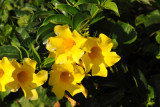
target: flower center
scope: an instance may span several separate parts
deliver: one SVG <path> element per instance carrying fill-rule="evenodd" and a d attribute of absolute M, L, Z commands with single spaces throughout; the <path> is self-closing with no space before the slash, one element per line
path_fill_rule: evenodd
<path fill-rule="evenodd" d="M 4 73 L 4 72 L 0 67 L 0 78 L 2 78 L 2 77 Z"/>
<path fill-rule="evenodd" d="M 64 40 L 63 44 L 65 49 L 68 50 L 69 50 L 76 44 L 74 40 L 70 39 L 65 39 L 67 40 Z"/>
<path fill-rule="evenodd" d="M 99 58 L 101 56 L 101 52 L 102 52 L 100 48 L 98 47 L 94 47 L 92 48 L 90 53 L 88 53 L 88 55 L 91 59 L 92 60 L 96 59 L 94 58 Z"/>
<path fill-rule="evenodd" d="M 71 74 L 69 72 L 65 71 L 61 73 L 60 76 L 60 80 L 64 82 L 68 82 L 71 77 Z"/>
<path fill-rule="evenodd" d="M 19 82 L 23 84 L 28 81 L 28 74 L 24 71 L 20 71 L 22 72 L 18 73 L 17 77 Z"/>

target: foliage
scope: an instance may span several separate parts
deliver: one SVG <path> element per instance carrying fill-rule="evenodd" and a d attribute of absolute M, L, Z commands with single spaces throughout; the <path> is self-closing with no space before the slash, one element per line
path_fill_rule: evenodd
<path fill-rule="evenodd" d="M 160 52 L 160 1 L 158 0 L 0 0 L 0 58 L 5 56 L 11 59 L 16 59 L 20 62 L 22 62 L 24 58 L 30 58 L 37 61 L 37 71 L 44 69 L 50 71 L 55 58 L 47 58 L 49 53 L 45 47 L 48 38 L 56 35 L 53 31 L 54 26 L 58 24 L 68 24 L 72 30 L 76 30 L 85 37 L 97 37 L 101 32 L 112 38 L 114 45 L 114 49 L 121 58 L 120 62 L 109 68 L 107 68 L 109 73 L 107 77 L 90 76 L 83 79 L 82 83 L 88 91 L 88 97 L 84 98 L 83 94 L 78 94 L 72 97 L 80 106 L 99 107 L 104 107 L 108 106 L 115 107 L 139 107 L 143 106 L 150 107 L 160 107 L 160 70 L 159 66 Z M 56 97 L 51 91 L 51 87 L 46 83 L 37 89 L 40 98 L 36 101 L 31 101 L 25 99 L 21 90 L 15 93 L 10 93 L 8 90 L 0 93 L 0 105 L 8 107 L 20 106 L 39 106 L 43 107 L 48 106 L 53 106 L 58 99 Z M 64 98 L 59 101 L 61 106 L 65 106 L 70 107 L 70 103 Z"/>

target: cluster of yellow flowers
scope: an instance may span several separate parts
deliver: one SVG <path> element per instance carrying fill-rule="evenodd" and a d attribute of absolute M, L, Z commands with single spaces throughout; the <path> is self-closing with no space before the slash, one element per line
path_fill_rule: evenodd
<path fill-rule="evenodd" d="M 105 35 L 100 33 L 99 38 L 88 37 L 87 39 L 83 37 L 75 30 L 71 32 L 68 25 L 58 25 L 54 27 L 54 31 L 57 36 L 49 38 L 46 47 L 50 52 L 49 57 L 55 57 L 55 62 L 51 68 L 49 81 L 49 85 L 53 86 L 52 90 L 56 95 L 58 99 L 63 98 L 66 90 L 73 96 L 78 93 L 82 92 L 85 97 L 87 97 L 87 91 L 81 83 L 84 77 L 89 75 L 91 69 L 91 76 L 98 76 L 107 77 L 107 71 L 106 67 L 110 67 L 120 60 L 120 56 L 118 56 L 115 52 L 111 52 L 113 45 L 112 40 Z M 23 65 L 19 63 L 14 59 L 10 62 L 7 57 L 3 57 L 0 61 L 0 91 L 6 91 L 6 87 L 12 91 L 12 92 L 16 92 L 20 88 L 23 90 L 25 97 L 30 99 L 34 100 L 38 99 L 38 95 L 35 88 L 41 86 L 47 81 L 48 77 L 48 71 L 42 70 L 35 74 L 36 64 L 37 62 L 26 57 L 23 61 Z"/>
<path fill-rule="evenodd" d="M 106 67 L 109 67 L 113 65 L 120 60 L 120 56 L 117 55 L 116 52 L 111 52 L 111 50 L 113 46 L 112 40 L 105 35 L 100 33 L 99 38 L 96 38 L 91 37 L 85 38 L 83 37 L 75 30 L 71 32 L 68 25 L 58 25 L 54 27 L 54 31 L 56 35 L 55 37 L 51 37 L 49 38 L 47 43 L 46 48 L 50 52 L 49 57 L 55 57 L 55 62 L 52 66 L 52 70 L 50 72 L 49 86 L 50 85 L 54 86 L 52 90 L 60 100 L 64 96 L 64 92 L 67 91 L 73 96 L 78 93 L 82 92 L 86 98 L 87 94 L 85 90 L 85 89 L 81 83 L 81 82 L 85 76 L 89 75 L 90 70 L 92 70 L 91 73 L 92 76 L 98 76 L 107 77 L 107 71 Z"/>
<path fill-rule="evenodd" d="M 12 92 L 16 92 L 20 87 L 23 91 L 25 96 L 25 98 L 30 98 L 28 99 L 34 100 L 38 99 L 38 95 L 36 90 L 35 88 L 40 86 L 44 84 L 47 81 L 48 77 L 48 72 L 44 70 L 39 71 L 37 74 L 33 72 L 35 72 L 36 65 L 36 61 L 32 60 L 28 58 L 25 58 L 23 61 L 23 65 L 19 63 L 15 60 L 9 61 L 7 57 L 5 57 L 0 60 L 0 91 L 4 92 L 6 91 L 6 87 L 12 91 Z"/>

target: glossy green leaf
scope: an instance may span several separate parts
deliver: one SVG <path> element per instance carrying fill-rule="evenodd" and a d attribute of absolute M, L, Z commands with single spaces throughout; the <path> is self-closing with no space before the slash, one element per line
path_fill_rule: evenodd
<path fill-rule="evenodd" d="M 138 0 L 136 1 L 142 2 L 142 3 L 151 5 L 150 1 L 148 0 Z"/>
<path fill-rule="evenodd" d="M 111 34 L 113 39 L 115 39 L 119 42 L 120 42 L 124 44 L 130 44 L 134 42 L 137 38 L 137 32 L 136 32 L 134 27 L 127 23 L 121 22 L 116 23 L 113 27 L 112 34 Z"/>
<path fill-rule="evenodd" d="M 37 35 L 37 39 L 36 37 L 37 41 L 39 37 L 41 38 L 45 37 L 46 35 L 47 34 L 51 32 L 54 32 L 54 27 L 55 25 L 51 23 L 49 23 L 49 24 L 42 26 L 38 29 Z M 41 36 L 42 37 L 40 37 L 40 36 Z"/>
<path fill-rule="evenodd" d="M 77 13 L 73 18 L 73 29 L 74 29 L 78 30 L 83 23 L 85 21 L 90 17 L 88 13 Z"/>
<path fill-rule="evenodd" d="M 78 2 L 74 5 L 77 6 L 81 4 L 88 4 L 89 3 L 98 4 L 98 0 L 78 0 Z"/>
<path fill-rule="evenodd" d="M 77 9 L 73 7 L 66 4 L 58 4 L 60 5 L 56 5 L 56 8 L 62 11 L 64 11 L 72 15 L 76 14 L 78 11 Z"/>
<path fill-rule="evenodd" d="M 115 2 L 106 1 L 104 5 L 102 6 L 106 9 L 108 9 L 114 11 L 119 17 L 120 15 L 118 9 L 118 8 Z"/>
<path fill-rule="evenodd" d="M 90 25 L 95 23 L 105 18 L 105 17 L 101 12 L 99 13 L 91 20 Z"/>
<path fill-rule="evenodd" d="M 58 15 L 53 15 L 48 17 L 44 20 L 43 25 L 45 25 L 49 23 L 60 24 L 67 24 L 72 25 L 72 20 L 71 22 L 70 18 L 60 14 L 56 14 Z"/>
<path fill-rule="evenodd" d="M 4 57 L 15 58 L 19 58 L 19 52 L 15 47 L 8 45 L 3 45 L 5 46 L 0 46 L 0 58 Z"/>

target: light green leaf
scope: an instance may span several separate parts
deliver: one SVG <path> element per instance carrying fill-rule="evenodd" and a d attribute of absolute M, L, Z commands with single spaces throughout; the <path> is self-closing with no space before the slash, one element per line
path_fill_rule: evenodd
<path fill-rule="evenodd" d="M 41 61 L 41 59 L 33 44 L 31 44 L 31 47 L 33 54 L 34 59 L 36 60 L 38 65 L 40 65 Z"/>
<path fill-rule="evenodd" d="M 28 24 L 30 17 L 30 15 L 24 15 L 24 16 L 19 18 L 17 22 L 20 27 L 26 27 Z"/>
<path fill-rule="evenodd" d="M 20 27 L 19 27 L 15 30 L 20 34 L 21 38 L 21 39 L 25 40 L 25 39 L 30 37 L 28 33 L 25 29 L 26 28 Z"/>
<path fill-rule="evenodd" d="M 45 58 L 43 63 L 43 67 L 51 67 L 53 64 L 55 60 L 55 58 Z"/>
<path fill-rule="evenodd" d="M 106 10 L 107 9 L 114 11 L 119 17 L 120 15 L 118 9 L 118 8 L 115 2 L 108 1 L 107 0 L 103 6 Z"/>

